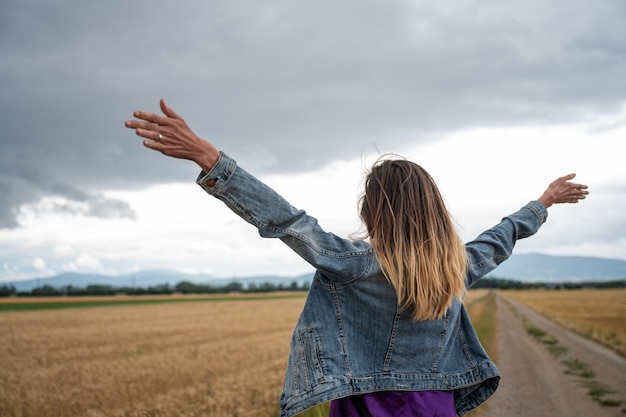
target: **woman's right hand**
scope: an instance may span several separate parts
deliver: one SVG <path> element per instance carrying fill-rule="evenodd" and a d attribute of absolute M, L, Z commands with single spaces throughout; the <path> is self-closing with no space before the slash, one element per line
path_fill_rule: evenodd
<path fill-rule="evenodd" d="M 577 203 L 581 200 L 585 199 L 589 193 L 587 190 L 588 186 L 583 184 L 578 184 L 570 182 L 577 174 L 570 174 L 559 178 L 552 182 L 543 194 L 538 200 L 540 202 L 547 208 L 554 204 L 565 203 Z"/>
<path fill-rule="evenodd" d="M 145 138 L 143 144 L 148 148 L 158 151 L 167 156 L 195 161 L 207 174 L 219 160 L 220 152 L 212 144 L 196 135 L 189 127 L 183 118 L 175 112 L 161 98 L 160 107 L 165 116 L 143 111 L 135 111 L 133 115 L 137 120 L 126 120 L 125 127 L 135 130 L 137 135 Z"/>

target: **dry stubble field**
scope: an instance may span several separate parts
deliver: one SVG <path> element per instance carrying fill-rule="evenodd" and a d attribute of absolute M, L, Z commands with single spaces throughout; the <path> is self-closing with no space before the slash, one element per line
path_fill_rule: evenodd
<path fill-rule="evenodd" d="M 304 297 L 280 299 L 184 302 L 144 305 L 132 305 L 0 313 L 0 417 L 89 416 L 267 416 L 276 415 L 292 330 L 304 302 Z"/>
<path fill-rule="evenodd" d="M 107 416 L 142 417 L 189 416 L 276 416 L 291 334 L 305 300 L 304 296 L 296 298 L 185 302 L 24 311 L 0 312 L 0 417 Z M 483 296 L 485 292 L 470 292 L 467 302 Z M 32 299 L 18 300 L 12 299 L 2 303 L 32 302 Z M 317 415 L 315 410 L 308 415 Z"/>

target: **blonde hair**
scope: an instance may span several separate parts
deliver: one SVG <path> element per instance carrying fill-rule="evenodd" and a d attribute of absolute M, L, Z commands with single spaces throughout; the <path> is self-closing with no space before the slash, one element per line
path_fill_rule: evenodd
<path fill-rule="evenodd" d="M 413 320 L 431 320 L 443 317 L 455 298 L 461 299 L 465 290 L 466 252 L 437 186 L 429 174 L 419 165 L 407 160 L 381 158 L 375 163 L 366 179 L 364 194 L 361 199 L 361 216 L 382 271 L 396 290 L 399 306 L 403 309 L 412 309 Z"/>

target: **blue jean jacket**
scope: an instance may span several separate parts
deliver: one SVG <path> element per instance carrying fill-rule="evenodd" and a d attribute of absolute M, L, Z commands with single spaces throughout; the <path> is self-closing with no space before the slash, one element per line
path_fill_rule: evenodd
<path fill-rule="evenodd" d="M 257 228 L 262 237 L 280 239 L 315 268 L 316 272 L 303 310 L 293 333 L 283 392 L 280 398 L 280 417 L 293 416 L 315 405 L 345 396 L 378 391 L 454 390 L 457 414 L 463 415 L 483 402 L 495 392 L 500 380 L 500 373 L 481 345 L 461 301 L 456 300 L 441 320 L 413 321 L 408 313 L 398 308 L 395 290 L 382 273 L 370 244 L 362 240 L 349 240 L 324 231 L 316 219 L 293 207 L 276 192 L 238 166 L 234 160 L 222 153 L 220 160 L 209 173 L 201 173 L 196 182 L 210 194 L 221 200 L 239 216 Z M 468 259 L 467 288 L 511 255 L 516 240 L 530 236 L 535 233 L 547 217 L 547 211 L 541 203 L 533 201 L 466 245 Z"/>

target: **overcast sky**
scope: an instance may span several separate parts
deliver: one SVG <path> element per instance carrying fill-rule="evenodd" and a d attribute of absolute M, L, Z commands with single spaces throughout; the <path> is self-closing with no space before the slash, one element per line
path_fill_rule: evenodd
<path fill-rule="evenodd" d="M 287 275 L 311 270 L 279 242 L 266 241 L 193 183 L 199 170 L 192 163 L 169 159 L 143 148 L 139 139 L 122 125 L 137 108 L 157 112 L 161 96 L 199 133 L 315 217 L 327 229 L 346 236 L 359 230 L 356 203 L 364 171 L 380 152 L 401 153 L 426 167 L 440 184 L 465 241 L 540 194 L 555 177 L 572 172 L 590 186 L 591 196 L 578 206 L 554 207 L 540 235 L 520 244 L 518 251 L 626 258 L 626 71 L 626 3 L 621 0 L 485 1 L 454 0 L 445 2 L 377 0 L 343 1 L 166 1 L 3 0 L 0 6 L 0 276 L 1 282 L 74 271 L 117 274 L 137 270 L 167 268 L 227 277 L 271 273 Z"/>

